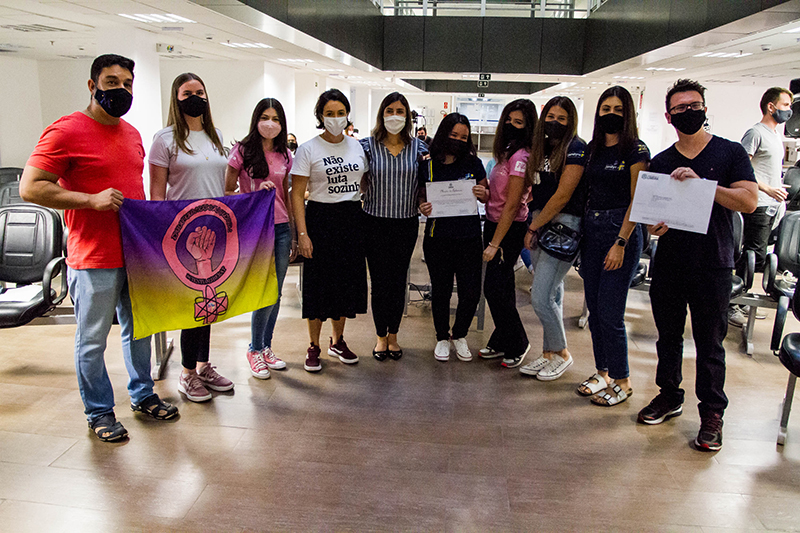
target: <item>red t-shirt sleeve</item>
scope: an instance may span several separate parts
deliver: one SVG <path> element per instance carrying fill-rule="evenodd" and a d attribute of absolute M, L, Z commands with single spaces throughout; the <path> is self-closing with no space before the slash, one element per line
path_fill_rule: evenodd
<path fill-rule="evenodd" d="M 70 136 L 64 131 L 62 118 L 46 128 L 42 134 L 33 152 L 28 160 L 27 165 L 31 166 L 56 175 L 60 177 L 64 176 L 70 164 Z"/>

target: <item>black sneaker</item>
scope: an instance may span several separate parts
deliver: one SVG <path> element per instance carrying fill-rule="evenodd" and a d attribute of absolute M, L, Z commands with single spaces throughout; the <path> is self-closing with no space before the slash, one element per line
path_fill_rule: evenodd
<path fill-rule="evenodd" d="M 659 394 L 651 401 L 649 405 L 644 408 L 639 412 L 637 420 L 641 423 L 652 425 L 660 424 L 670 418 L 682 415 L 682 403 L 677 404 L 667 401 L 663 395 Z"/>
<path fill-rule="evenodd" d="M 721 449 L 722 445 L 722 430 L 723 424 L 722 415 L 717 413 L 711 413 L 701 417 L 701 428 L 695 440 L 695 444 L 698 450 L 703 451 L 717 451 Z"/>

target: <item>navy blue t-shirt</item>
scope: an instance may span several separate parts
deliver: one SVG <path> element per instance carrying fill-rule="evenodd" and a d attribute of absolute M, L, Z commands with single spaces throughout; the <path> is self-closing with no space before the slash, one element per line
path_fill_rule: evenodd
<path fill-rule="evenodd" d="M 599 146 L 594 150 L 586 167 L 583 179 L 588 183 L 588 206 L 590 210 L 606 210 L 622 208 L 627 208 L 631 202 L 631 184 L 630 167 L 638 163 L 649 161 L 650 157 L 649 148 L 641 141 L 637 140 L 632 149 L 622 155 L 619 144 L 610 147 Z"/>
<path fill-rule="evenodd" d="M 549 164 L 549 159 L 545 159 L 544 169 L 540 170 L 540 183 L 532 186 L 529 205 L 530 210 L 541 210 L 555 193 L 558 187 L 561 175 L 550 171 Z M 587 188 L 585 180 L 581 179 L 570 199 L 561 212 L 582 217 L 585 209 L 586 195 Z M 579 165 L 585 168 L 587 160 L 587 146 L 585 142 L 576 136 L 570 143 L 567 150 L 565 165 Z"/>
<path fill-rule="evenodd" d="M 656 263 L 658 270 L 663 265 L 693 269 L 734 268 L 734 251 L 732 211 L 714 202 L 707 232 L 705 235 L 670 228 L 659 240 Z M 728 187 L 739 181 L 756 181 L 751 163 L 747 154 L 741 144 L 714 135 L 703 150 L 693 159 L 686 158 L 673 145 L 653 158 L 650 167 L 651 172 L 669 174 L 679 167 L 690 167 L 700 178 L 717 181 L 719 186 Z"/>
<path fill-rule="evenodd" d="M 425 187 L 425 181 L 441 181 L 470 180 L 474 186 L 486 178 L 486 173 L 482 162 L 477 156 L 467 155 L 448 165 L 437 159 L 432 159 L 419 165 L 418 176 L 420 187 Z M 428 218 L 426 224 L 425 235 L 430 237 L 455 238 L 472 238 L 481 236 L 480 216 L 476 215 L 451 217 Z"/>

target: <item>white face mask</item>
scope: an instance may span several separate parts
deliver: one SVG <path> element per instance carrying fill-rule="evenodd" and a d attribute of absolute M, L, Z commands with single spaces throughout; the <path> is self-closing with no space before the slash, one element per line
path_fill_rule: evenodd
<path fill-rule="evenodd" d="M 323 117 L 324 126 L 327 131 L 335 137 L 340 135 L 344 130 L 347 125 L 348 120 L 346 116 L 344 117 Z"/>
<path fill-rule="evenodd" d="M 406 122 L 406 117 L 402 116 L 394 115 L 389 116 L 384 116 L 384 125 L 387 131 L 391 134 L 397 134 L 404 129 Z"/>

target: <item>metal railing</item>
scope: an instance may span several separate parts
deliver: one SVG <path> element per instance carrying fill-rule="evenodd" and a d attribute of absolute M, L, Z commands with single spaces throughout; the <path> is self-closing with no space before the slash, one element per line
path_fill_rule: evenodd
<path fill-rule="evenodd" d="M 380 8 L 382 14 L 389 16 L 475 16 L 508 17 L 565 18 L 587 18 L 591 12 L 608 0 L 447 0 L 372 0 L 374 4 Z"/>

